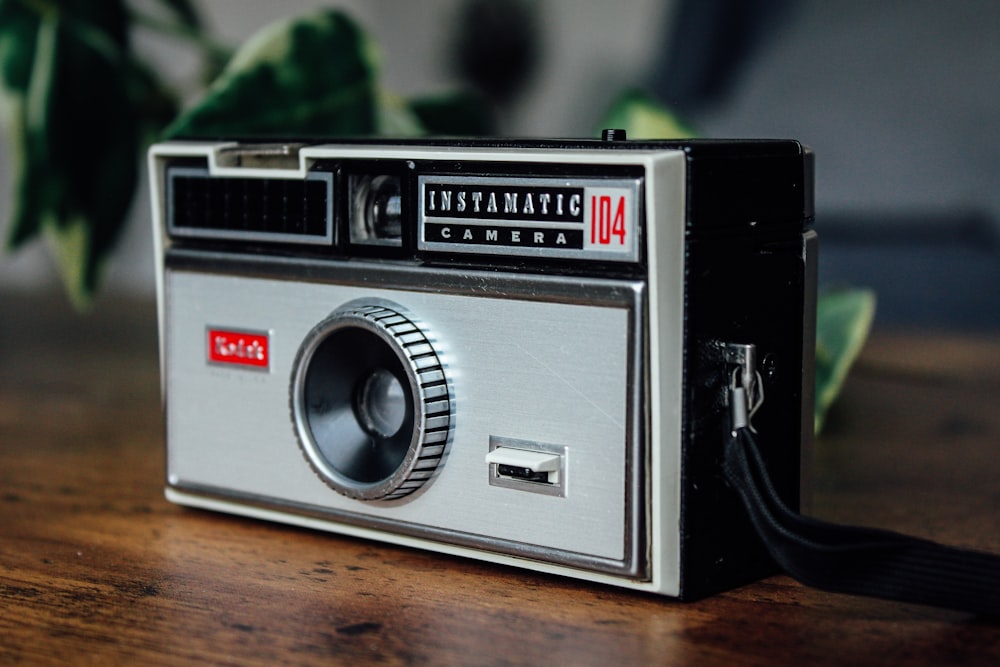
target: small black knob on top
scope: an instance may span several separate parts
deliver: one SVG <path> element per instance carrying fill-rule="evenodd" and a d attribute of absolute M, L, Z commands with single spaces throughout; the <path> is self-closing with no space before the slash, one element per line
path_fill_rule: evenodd
<path fill-rule="evenodd" d="M 602 130 L 602 136 L 601 134 L 602 141 L 626 141 L 626 129 L 620 129 L 608 128 Z"/>

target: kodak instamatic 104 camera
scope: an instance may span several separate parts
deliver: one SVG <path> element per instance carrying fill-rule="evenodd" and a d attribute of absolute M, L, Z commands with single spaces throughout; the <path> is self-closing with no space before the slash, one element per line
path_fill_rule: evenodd
<path fill-rule="evenodd" d="M 758 578 L 774 569 L 736 496 L 721 479 L 720 460 L 724 436 L 731 430 L 727 392 L 735 377 L 752 378 L 767 398 L 753 416 L 753 425 L 768 436 L 764 456 L 778 492 L 792 507 L 798 504 L 804 444 L 812 430 L 812 369 L 815 280 L 811 154 L 795 141 L 627 141 L 609 133 L 605 140 L 285 143 L 170 142 L 150 150 L 167 441 L 167 497 L 174 502 L 681 597 L 695 598 Z"/>

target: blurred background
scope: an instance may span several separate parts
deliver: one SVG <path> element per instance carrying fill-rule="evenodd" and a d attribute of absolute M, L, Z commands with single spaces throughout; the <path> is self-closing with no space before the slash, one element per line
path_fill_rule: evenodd
<path fill-rule="evenodd" d="M 703 137 L 795 137 L 813 148 L 817 156 L 817 228 L 821 238 L 820 285 L 869 286 L 878 293 L 877 328 L 935 328 L 979 330 L 1000 328 L 1000 21 L 1000 4 L 994 0 L 868 2 L 861 0 L 521 0 L 352 0 L 339 3 L 372 35 L 382 52 L 382 87 L 403 96 L 450 90 L 462 85 L 479 87 L 494 103 L 501 134 L 513 136 L 592 136 L 613 100 L 625 89 L 638 87 L 677 112 Z M 109 268 L 101 299 L 153 295 L 152 250 L 145 180 L 134 203 L 129 227 Z M 269 21 L 332 4 L 306 1 L 204 0 L 198 4 L 213 32 L 223 41 L 237 45 Z M 17 254 L 0 253 L 0 289 L 6 291 L 59 290 L 59 282 L 45 246 L 37 241 Z M 168 70 L 179 86 L 195 92 L 195 58 L 176 42 L 139 31 L 136 49 Z M 9 140 L 0 137 L 0 232 L 6 232 L 10 209 Z"/>

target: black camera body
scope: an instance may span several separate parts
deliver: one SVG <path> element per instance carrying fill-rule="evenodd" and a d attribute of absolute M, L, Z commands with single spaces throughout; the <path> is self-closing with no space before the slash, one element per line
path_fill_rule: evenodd
<path fill-rule="evenodd" d="M 699 597 L 756 579 L 774 568 L 719 469 L 723 439 L 731 428 L 727 395 L 734 372 L 754 378 L 768 398 L 752 419 L 770 435 L 764 457 L 779 494 L 796 507 L 812 428 L 816 239 L 812 230 L 812 154 L 795 141 L 632 141 L 378 140 L 329 143 L 168 142 L 150 149 L 167 441 L 167 498 L 179 503 L 390 542 L 679 597 Z"/>

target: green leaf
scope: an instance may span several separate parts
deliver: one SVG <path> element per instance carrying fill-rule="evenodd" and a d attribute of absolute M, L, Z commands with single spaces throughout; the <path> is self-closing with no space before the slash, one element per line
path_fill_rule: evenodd
<path fill-rule="evenodd" d="M 405 98 L 381 90 L 377 97 L 376 117 L 377 134 L 385 136 L 399 137 L 403 138 L 423 136 L 426 132 L 418 117 L 412 110 Z"/>
<path fill-rule="evenodd" d="M 264 29 L 245 43 L 199 103 L 179 118 L 166 131 L 167 137 L 292 137 L 364 135 L 376 132 L 376 86 L 377 59 L 372 43 L 353 21 L 339 11 L 326 10 L 306 17 L 279 22 Z"/>
<path fill-rule="evenodd" d="M 612 105 L 599 129 L 609 128 L 626 129 L 628 139 L 670 139 L 693 138 L 696 134 L 693 129 L 662 105 L 656 102 L 642 92 L 631 90 L 622 94 Z"/>
<path fill-rule="evenodd" d="M 29 189 L 31 162 L 38 163 L 29 152 L 27 144 L 28 108 L 28 93 L 36 60 L 40 50 L 43 57 L 51 60 L 53 48 L 51 43 L 38 46 L 39 21 L 36 15 L 24 9 L 18 1 L 0 0 L 0 114 L 10 133 L 10 157 L 13 168 L 13 209 L 7 242 L 9 247 L 16 248 L 35 237 L 40 231 L 40 218 L 33 209 L 35 202 L 24 197 L 24 192 Z M 46 68 L 42 66 L 38 69 L 44 73 Z"/>
<path fill-rule="evenodd" d="M 817 311 L 817 329 L 814 426 L 817 433 L 822 429 L 826 414 L 840 392 L 849 369 L 859 354 L 868 335 L 874 317 L 876 301 L 874 291 L 863 289 L 843 289 L 823 293 L 819 296 Z"/>
<path fill-rule="evenodd" d="M 496 120 L 488 103 L 482 96 L 470 92 L 460 91 L 446 94 L 416 97 L 409 100 L 409 107 L 418 119 L 428 134 L 448 136 L 487 136 L 496 134 Z"/>
<path fill-rule="evenodd" d="M 35 14 L 26 10 L 18 0 L 0 0 L 0 84 L 5 95 L 22 94 L 28 87 L 31 75 L 38 20 Z"/>
<path fill-rule="evenodd" d="M 202 22 L 200 16 L 191 0 L 160 0 L 160 4 L 165 6 L 180 20 L 182 24 L 191 28 L 198 29 L 202 28 Z"/>
<path fill-rule="evenodd" d="M 137 181 L 141 121 L 136 111 L 136 92 L 145 89 L 127 42 L 127 15 L 122 1 L 94 3 L 83 0 L 23 3 L 10 0 L 0 0 L 0 56 L 6 121 L 11 133 L 15 202 L 8 243 L 17 248 L 46 230 L 58 258 L 80 255 L 71 262 L 59 261 L 70 297 L 79 305 L 87 303 L 96 288 L 104 261 L 119 236 Z"/>

